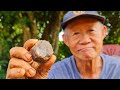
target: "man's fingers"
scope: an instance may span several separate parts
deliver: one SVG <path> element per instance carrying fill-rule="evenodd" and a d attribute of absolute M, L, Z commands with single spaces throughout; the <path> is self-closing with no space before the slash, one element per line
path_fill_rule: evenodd
<path fill-rule="evenodd" d="M 35 44 L 38 40 L 39 39 L 30 39 L 25 42 L 23 47 L 29 51 Z"/>
<path fill-rule="evenodd" d="M 9 63 L 9 69 L 16 68 L 21 68 L 25 69 L 25 75 L 29 77 L 33 77 L 36 73 L 36 70 L 32 67 L 26 62 L 23 60 L 15 58 L 12 58 Z"/>
<path fill-rule="evenodd" d="M 49 71 L 51 67 L 54 63 L 56 59 L 56 56 L 54 55 L 52 55 L 50 59 L 51 60 L 49 60 L 45 63 L 40 64 L 40 65 L 37 70 L 36 75 L 33 77 L 32 78 L 36 79 L 40 78 L 43 79 L 47 79 Z"/>
<path fill-rule="evenodd" d="M 41 64 L 39 62 L 34 61 L 30 64 L 36 71 L 37 69 Z"/>
<path fill-rule="evenodd" d="M 12 58 L 13 57 L 22 59 L 28 62 L 32 61 L 32 54 L 31 56 L 30 52 L 28 52 L 25 48 L 21 47 L 14 47 L 10 49 L 10 57 Z"/>
<path fill-rule="evenodd" d="M 20 68 L 13 68 L 8 70 L 10 71 L 8 72 L 7 73 L 6 79 L 15 79 L 18 78 L 16 79 L 20 78 L 24 78 L 25 70 L 26 69 Z"/>

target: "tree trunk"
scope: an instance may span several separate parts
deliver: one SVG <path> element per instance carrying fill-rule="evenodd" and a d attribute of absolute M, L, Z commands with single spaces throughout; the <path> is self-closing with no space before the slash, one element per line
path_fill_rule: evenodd
<path fill-rule="evenodd" d="M 36 18 L 34 16 L 34 12 L 30 11 L 27 12 L 27 13 L 30 23 L 30 31 L 32 35 L 32 38 L 37 38 L 38 32 L 36 21 Z"/>
<path fill-rule="evenodd" d="M 34 16 L 34 12 L 30 11 L 22 13 L 19 14 L 21 20 L 22 19 L 25 17 L 29 20 L 29 24 L 27 23 L 21 23 L 21 26 L 23 30 L 23 43 L 29 39 L 33 38 L 37 38 L 38 31 L 37 28 L 36 20 Z"/>
<path fill-rule="evenodd" d="M 43 39 L 47 40 L 52 44 L 55 56 L 56 54 L 57 56 L 58 48 L 59 48 L 58 45 L 59 37 L 58 37 L 60 30 L 60 22 L 62 18 L 63 14 L 63 11 L 56 11 L 52 13 L 52 16 L 50 22 L 46 27 L 43 33 L 42 38 Z"/>
<path fill-rule="evenodd" d="M 30 28 L 25 25 L 22 26 L 23 32 L 23 43 L 29 39 L 31 38 Z"/>

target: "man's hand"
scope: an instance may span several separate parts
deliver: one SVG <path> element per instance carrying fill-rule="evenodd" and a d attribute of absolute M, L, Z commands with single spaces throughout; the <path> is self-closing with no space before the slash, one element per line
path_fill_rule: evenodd
<path fill-rule="evenodd" d="M 49 60 L 45 63 L 43 63 L 41 64 L 35 61 L 33 61 L 32 56 L 29 50 L 31 49 L 38 40 L 36 39 L 30 39 L 26 41 L 23 47 L 14 47 L 10 49 L 10 56 L 11 58 L 9 62 L 6 76 L 6 79 L 30 79 L 28 78 L 32 79 L 30 78 L 35 79 L 46 79 L 48 77 L 48 73 L 51 67 L 54 63 L 56 59 L 56 56 L 54 55 L 51 56 L 50 60 Z"/>

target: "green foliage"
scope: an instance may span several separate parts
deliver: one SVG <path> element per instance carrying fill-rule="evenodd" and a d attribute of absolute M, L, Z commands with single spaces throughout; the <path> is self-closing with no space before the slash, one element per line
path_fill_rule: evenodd
<path fill-rule="evenodd" d="M 6 70 L 8 63 L 9 62 L 5 60 L 1 60 L 3 61 L 0 61 L 0 79 L 5 79 L 6 75 L 6 74 L 7 68 Z"/>
<path fill-rule="evenodd" d="M 106 24 L 108 28 L 108 34 L 104 41 L 104 44 L 120 44 L 120 34 L 119 36 L 120 32 L 120 11 L 101 11 L 101 14 L 107 18 L 107 20 Z"/>
<path fill-rule="evenodd" d="M 9 50 L 10 42 L 8 41 L 6 41 L 0 38 L 0 79 L 4 79 L 5 77 L 6 72 L 8 63 L 9 54 Z"/>
<path fill-rule="evenodd" d="M 63 41 L 59 41 L 59 48 L 57 58 L 57 60 L 60 60 L 65 58 L 71 55 L 72 55 L 69 49 L 64 43 Z"/>

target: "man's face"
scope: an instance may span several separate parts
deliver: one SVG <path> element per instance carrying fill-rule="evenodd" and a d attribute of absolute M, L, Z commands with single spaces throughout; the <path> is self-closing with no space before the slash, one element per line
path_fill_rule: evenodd
<path fill-rule="evenodd" d="M 95 19 L 89 18 L 80 18 L 82 19 L 78 19 L 73 22 L 71 22 L 71 23 L 67 25 L 65 32 L 64 36 L 63 34 L 63 39 L 65 43 L 70 49 L 70 50 L 75 57 L 75 58 L 83 60 L 91 60 L 98 56 L 100 53 L 102 48 L 103 42 L 104 37 L 105 39 L 107 28 L 105 26 Z"/>

